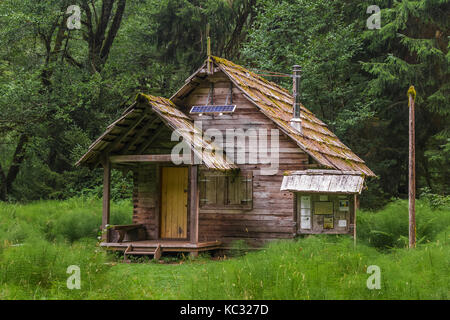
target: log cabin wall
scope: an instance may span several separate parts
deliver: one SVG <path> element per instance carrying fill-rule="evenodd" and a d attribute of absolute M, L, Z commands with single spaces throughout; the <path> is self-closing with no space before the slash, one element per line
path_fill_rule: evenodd
<path fill-rule="evenodd" d="M 133 224 L 143 224 L 145 228 L 147 239 L 151 240 L 159 238 L 159 169 L 157 164 L 142 164 L 135 168 L 134 173 L 133 208 Z"/>
<path fill-rule="evenodd" d="M 199 241 L 220 240 L 227 246 L 234 240 L 244 239 L 249 245 L 258 246 L 269 240 L 294 237 L 296 230 L 295 200 L 292 192 L 280 192 L 283 174 L 287 170 L 303 170 L 308 168 L 309 164 L 308 155 L 301 150 L 296 144 L 280 132 L 279 147 L 279 169 L 276 175 L 261 175 L 260 168 L 270 166 L 265 164 L 244 164 L 239 166 L 242 172 L 253 172 L 253 202 L 251 210 L 231 209 L 205 209 L 200 206 L 199 215 Z M 214 128 L 222 131 L 225 139 L 225 130 L 233 128 L 246 130 L 263 128 L 268 130 L 277 128 L 273 121 L 269 119 L 244 97 L 238 88 L 233 87 L 232 96 L 232 103 L 237 106 L 234 114 L 225 114 L 220 116 L 204 115 L 189 115 L 196 121 L 202 121 L 202 129 Z M 192 105 L 206 105 L 210 88 L 210 81 L 214 82 L 213 104 L 225 104 L 230 91 L 230 80 L 221 72 L 217 72 L 199 84 L 184 100 L 183 110 L 187 115 Z M 270 146 L 270 137 L 267 142 Z"/>

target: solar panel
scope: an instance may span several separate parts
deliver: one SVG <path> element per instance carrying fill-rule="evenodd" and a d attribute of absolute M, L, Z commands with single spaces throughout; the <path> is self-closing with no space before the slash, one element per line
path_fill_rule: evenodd
<path fill-rule="evenodd" d="M 231 113 L 235 111 L 236 105 L 205 105 L 203 106 L 193 106 L 190 111 L 191 115 L 193 113 L 199 113 L 197 114 L 204 113 Z"/>

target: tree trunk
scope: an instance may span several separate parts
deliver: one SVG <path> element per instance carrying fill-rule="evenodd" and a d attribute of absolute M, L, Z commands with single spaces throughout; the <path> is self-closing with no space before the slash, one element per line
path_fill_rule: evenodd
<path fill-rule="evenodd" d="M 0 201 L 6 201 L 7 196 L 6 183 L 6 177 L 0 163 Z"/>
<path fill-rule="evenodd" d="M 95 8 L 91 8 L 88 3 L 83 3 L 82 7 L 86 14 L 86 24 L 88 31 L 83 37 L 88 44 L 89 50 L 89 66 L 92 72 L 100 72 L 107 60 L 112 45 L 120 27 L 126 4 L 126 0 L 103 0 L 102 5 L 101 13 L 99 17 L 96 15 Z M 113 11 L 114 3 L 116 3 L 116 8 L 114 14 Z"/>
<path fill-rule="evenodd" d="M 29 139 L 28 135 L 24 134 L 21 134 L 13 156 L 12 162 L 7 174 L 2 170 L 0 165 L 0 200 L 6 201 L 8 194 L 12 191 L 12 186 L 20 170 L 20 167 L 25 158 L 25 148 L 27 143 Z"/>
<path fill-rule="evenodd" d="M 236 25 L 230 38 L 228 42 L 224 47 L 223 50 L 228 59 L 237 58 L 239 55 L 239 47 L 241 42 L 245 36 L 243 33 L 244 26 L 246 25 L 248 18 L 254 16 L 256 10 L 255 8 L 256 4 L 256 0 L 250 0 L 243 4 L 243 8 L 237 13 Z"/>

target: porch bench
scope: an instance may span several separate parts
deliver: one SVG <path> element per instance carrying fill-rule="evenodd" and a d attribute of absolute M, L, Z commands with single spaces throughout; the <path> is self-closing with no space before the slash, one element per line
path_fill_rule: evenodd
<path fill-rule="evenodd" d="M 114 231 L 118 233 L 118 238 L 115 242 L 112 238 L 111 241 L 112 242 L 122 243 L 125 238 L 127 238 L 127 240 L 144 240 L 145 238 L 145 229 L 143 224 L 132 224 L 128 225 L 114 225 L 110 227 L 111 232 L 115 232 Z"/>

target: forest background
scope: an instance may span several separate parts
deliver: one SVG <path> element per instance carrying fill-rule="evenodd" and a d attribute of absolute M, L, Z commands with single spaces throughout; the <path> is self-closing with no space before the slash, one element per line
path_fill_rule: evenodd
<path fill-rule="evenodd" d="M 209 23 L 213 54 L 229 59 L 258 73 L 269 71 L 289 74 L 294 64 L 302 65 L 301 102 L 328 125 L 333 132 L 369 165 L 379 178 L 369 180 L 361 205 L 366 208 L 377 209 L 393 199 L 407 197 L 408 155 L 408 99 L 406 93 L 411 84 L 416 87 L 416 157 L 418 194 L 432 200 L 435 205 L 450 201 L 450 86 L 449 23 L 450 1 L 440 0 L 405 1 L 294 0 L 106 0 L 0 0 L 0 200 L 12 202 L 42 199 L 58 199 L 101 194 L 101 171 L 74 167 L 75 163 L 99 134 L 122 113 L 139 91 L 169 98 L 202 63 L 206 57 L 206 27 Z M 131 177 L 113 172 L 112 195 L 115 200 L 130 197 Z M 81 29 L 69 29 L 67 8 L 77 4 L 81 9 Z M 380 29 L 368 29 L 367 20 L 372 15 L 366 11 L 370 5 L 377 5 L 381 10 Z M 288 89 L 292 86 L 290 77 L 268 77 Z"/>

